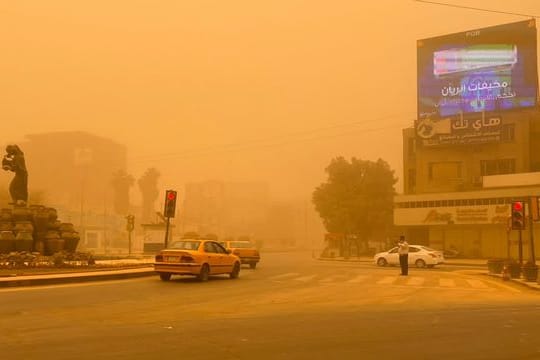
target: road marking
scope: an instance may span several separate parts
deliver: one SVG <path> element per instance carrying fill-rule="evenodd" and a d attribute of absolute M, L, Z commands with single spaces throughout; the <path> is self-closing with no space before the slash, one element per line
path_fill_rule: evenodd
<path fill-rule="evenodd" d="M 425 281 L 425 278 L 421 277 L 412 277 L 410 278 L 409 278 L 406 284 L 408 285 L 417 286 L 423 285 Z"/>
<path fill-rule="evenodd" d="M 304 282 L 309 281 L 315 278 L 318 275 L 306 275 L 308 276 L 304 276 L 293 279 L 293 280 L 300 281 Z"/>
<path fill-rule="evenodd" d="M 376 282 L 378 283 L 376 284 L 385 285 L 394 283 L 397 278 L 394 276 L 387 276 L 382 279 Z"/>
<path fill-rule="evenodd" d="M 452 279 L 441 278 L 440 280 L 439 278 L 439 285 L 442 287 L 455 287 L 456 285 L 454 280 Z"/>
<path fill-rule="evenodd" d="M 347 281 L 349 283 L 357 283 L 361 282 L 365 280 L 370 277 L 367 275 L 357 275 L 357 276 Z"/>
<path fill-rule="evenodd" d="M 472 288 L 484 289 L 489 287 L 484 283 L 484 282 L 480 280 L 470 279 L 466 279 L 466 282 L 470 284 Z"/>
<path fill-rule="evenodd" d="M 301 275 L 298 273 L 284 273 L 286 274 L 282 274 L 274 276 L 269 277 L 270 280 L 275 280 L 282 279 L 286 278 Z"/>

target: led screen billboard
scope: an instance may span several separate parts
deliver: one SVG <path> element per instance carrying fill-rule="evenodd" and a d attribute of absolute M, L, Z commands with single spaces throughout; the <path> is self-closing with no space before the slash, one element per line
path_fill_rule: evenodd
<path fill-rule="evenodd" d="M 537 37 L 535 19 L 426 39 L 418 41 L 417 51 L 418 67 L 418 118 L 438 118 L 462 114 L 516 109 L 535 106 L 537 97 Z"/>

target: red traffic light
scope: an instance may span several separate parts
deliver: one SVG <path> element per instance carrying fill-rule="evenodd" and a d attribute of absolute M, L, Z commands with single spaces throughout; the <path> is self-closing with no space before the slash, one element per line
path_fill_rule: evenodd
<path fill-rule="evenodd" d="M 177 199 L 177 192 L 174 190 L 166 190 L 165 198 L 164 215 L 165 217 L 170 218 L 175 216 L 176 203 Z"/>
<path fill-rule="evenodd" d="M 519 201 L 515 201 L 517 202 L 513 202 L 512 207 L 514 212 L 515 211 L 521 212 L 523 208 L 523 203 Z"/>

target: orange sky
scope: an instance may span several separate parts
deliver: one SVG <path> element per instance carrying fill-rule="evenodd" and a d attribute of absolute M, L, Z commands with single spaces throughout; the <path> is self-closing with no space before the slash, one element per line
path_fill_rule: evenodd
<path fill-rule="evenodd" d="M 416 39 L 522 20 L 519 16 L 488 13 L 424 4 L 410 0 L 347 1 L 297 0 L 254 1 L 250 0 L 113 0 L 74 1 L 70 0 L 18 0 L 3 3 L 0 9 L 1 56 L 0 111 L 2 128 L 0 138 L 3 143 L 17 142 L 29 133 L 81 130 L 110 138 L 129 147 L 128 171 L 138 178 L 149 166 L 161 170 L 163 188 L 179 187 L 186 181 L 213 179 L 269 181 L 276 195 L 309 197 L 315 186 L 325 179 L 324 168 L 331 158 L 340 155 L 375 160 L 380 157 L 387 160 L 401 179 L 401 129 L 412 124 L 416 111 Z M 540 14 L 540 4 L 537 0 L 505 1 L 455 1 L 450 3 L 519 13 Z"/>

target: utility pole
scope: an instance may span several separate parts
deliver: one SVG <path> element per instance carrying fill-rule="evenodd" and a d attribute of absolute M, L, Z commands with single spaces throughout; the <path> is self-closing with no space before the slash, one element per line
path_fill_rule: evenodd
<path fill-rule="evenodd" d="M 529 229 L 530 251 L 530 262 L 535 265 L 535 257 L 534 236 L 534 232 L 533 211 L 534 213 L 533 208 L 538 203 L 534 204 L 534 200 L 535 201 L 537 202 L 536 198 L 532 197 L 529 197 L 528 201 L 529 213 L 528 211 Z"/>

